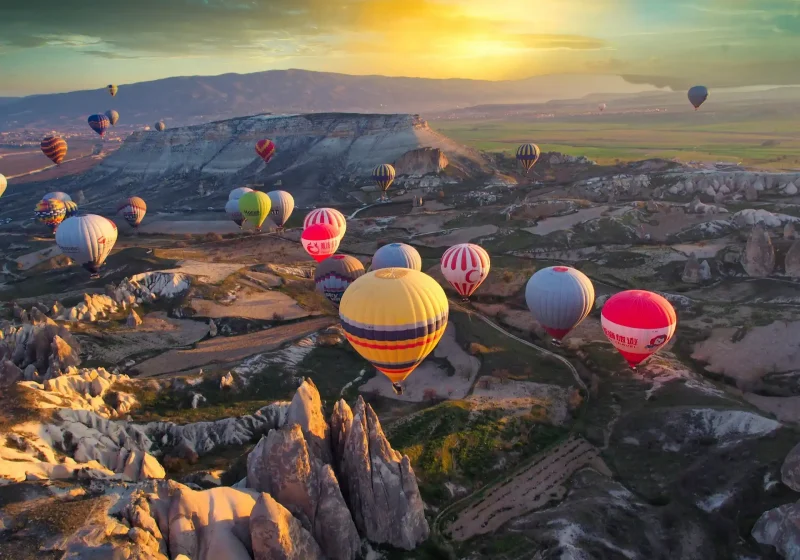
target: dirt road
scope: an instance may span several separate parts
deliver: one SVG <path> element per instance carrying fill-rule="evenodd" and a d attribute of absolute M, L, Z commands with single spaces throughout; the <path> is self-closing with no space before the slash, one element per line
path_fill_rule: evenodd
<path fill-rule="evenodd" d="M 218 337 L 199 343 L 196 348 L 176 350 L 172 350 L 138 364 L 135 368 L 140 373 L 139 377 L 151 377 L 174 373 L 183 372 L 214 364 L 218 365 L 238 362 L 249 356 L 274 350 L 285 344 L 309 335 L 336 322 L 334 317 L 322 317 L 234 337 Z"/>

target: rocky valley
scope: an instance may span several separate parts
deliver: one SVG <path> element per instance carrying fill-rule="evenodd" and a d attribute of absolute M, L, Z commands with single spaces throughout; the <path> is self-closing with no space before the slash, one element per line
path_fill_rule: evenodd
<path fill-rule="evenodd" d="M 545 152 L 528 178 L 509 157 L 463 147 L 412 115 L 312 114 L 250 117 L 154 132 L 136 132 L 93 169 L 55 182 L 34 182 L 4 196 L 1 214 L 12 221 L 0 227 L 0 558 L 339 559 L 758 559 L 798 558 L 800 506 L 800 298 L 797 293 L 800 270 L 800 173 L 728 165 L 704 166 L 656 159 L 602 166 L 584 157 Z M 378 247 L 400 241 L 417 249 L 425 272 L 444 287 L 450 302 L 448 323 L 436 348 L 405 381 L 402 395 L 351 347 L 335 307 L 314 288 L 314 265 L 300 242 L 302 220 L 314 205 L 340 208 L 348 223 L 339 250 L 369 267 Z M 83 191 L 85 210 L 117 220 L 120 237 L 96 279 L 68 261 L 42 227 L 27 220 L 34 200 L 49 190 Z M 648 289 L 663 295 L 677 311 L 676 337 L 633 371 L 604 336 L 600 315 L 610 296 L 627 289 Z M 527 309 L 524 287 L 535 271 L 554 265 L 574 266 L 590 278 L 597 296 L 586 319 L 557 346 Z M 230 189 L 245 185 L 288 190 L 299 204 L 283 232 L 240 230 L 221 213 Z M 470 241 L 491 254 L 491 272 L 467 303 L 444 279 L 439 260 L 449 246 Z M 148 213 L 136 233 L 114 214 L 119 197 L 137 194 L 147 200 Z M 378 163 L 392 163 L 398 172 L 387 203 L 380 203 L 367 177 Z M 273 138 L 279 150 L 266 167 L 252 147 L 261 137 Z"/>

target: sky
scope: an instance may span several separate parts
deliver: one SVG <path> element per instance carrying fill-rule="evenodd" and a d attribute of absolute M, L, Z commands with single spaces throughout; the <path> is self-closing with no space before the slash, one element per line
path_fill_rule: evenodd
<path fill-rule="evenodd" d="M 98 83 L 125 84 L 174 76 L 243 73 L 292 68 L 345 73 L 437 78 L 514 79 L 557 73 L 618 74 L 632 82 L 681 89 L 699 82 L 710 87 L 800 84 L 800 0 L 516 0 L 0 0 L 0 97 L 98 88 Z"/>

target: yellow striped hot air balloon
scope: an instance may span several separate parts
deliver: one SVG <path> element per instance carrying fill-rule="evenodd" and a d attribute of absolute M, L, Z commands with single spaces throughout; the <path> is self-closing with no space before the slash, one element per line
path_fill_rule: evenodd
<path fill-rule="evenodd" d="M 539 159 L 541 152 L 539 148 L 536 144 L 523 144 L 517 149 L 516 158 L 520 163 L 524 169 L 526 175 Z"/>
<path fill-rule="evenodd" d="M 397 393 L 403 392 L 400 384 L 430 353 L 437 345 L 447 326 L 449 307 L 445 292 L 435 280 L 424 273 L 415 270 L 402 268 L 386 268 L 368 273 L 355 280 L 345 291 L 340 304 L 340 316 L 347 338 L 357 352 L 391 380 Z"/>

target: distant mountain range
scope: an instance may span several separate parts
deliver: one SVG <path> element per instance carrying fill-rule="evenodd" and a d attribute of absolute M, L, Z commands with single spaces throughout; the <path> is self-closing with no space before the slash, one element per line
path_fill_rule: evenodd
<path fill-rule="evenodd" d="M 276 70 L 250 74 L 228 74 L 213 76 L 176 77 L 132 84 L 120 84 L 118 95 L 112 99 L 105 89 L 105 83 L 98 84 L 98 89 L 56 94 L 37 95 L 5 101 L 0 97 L 0 130 L 27 128 L 56 129 L 83 126 L 88 115 L 114 108 L 121 114 L 120 125 L 145 125 L 163 119 L 168 127 L 206 122 L 263 113 L 352 112 L 377 113 L 423 113 L 486 103 L 541 103 L 552 99 L 579 98 L 591 93 L 630 93 L 653 90 L 652 86 L 630 84 L 617 75 L 548 75 L 513 81 L 447 80 L 375 76 L 358 76 L 297 70 Z"/>

